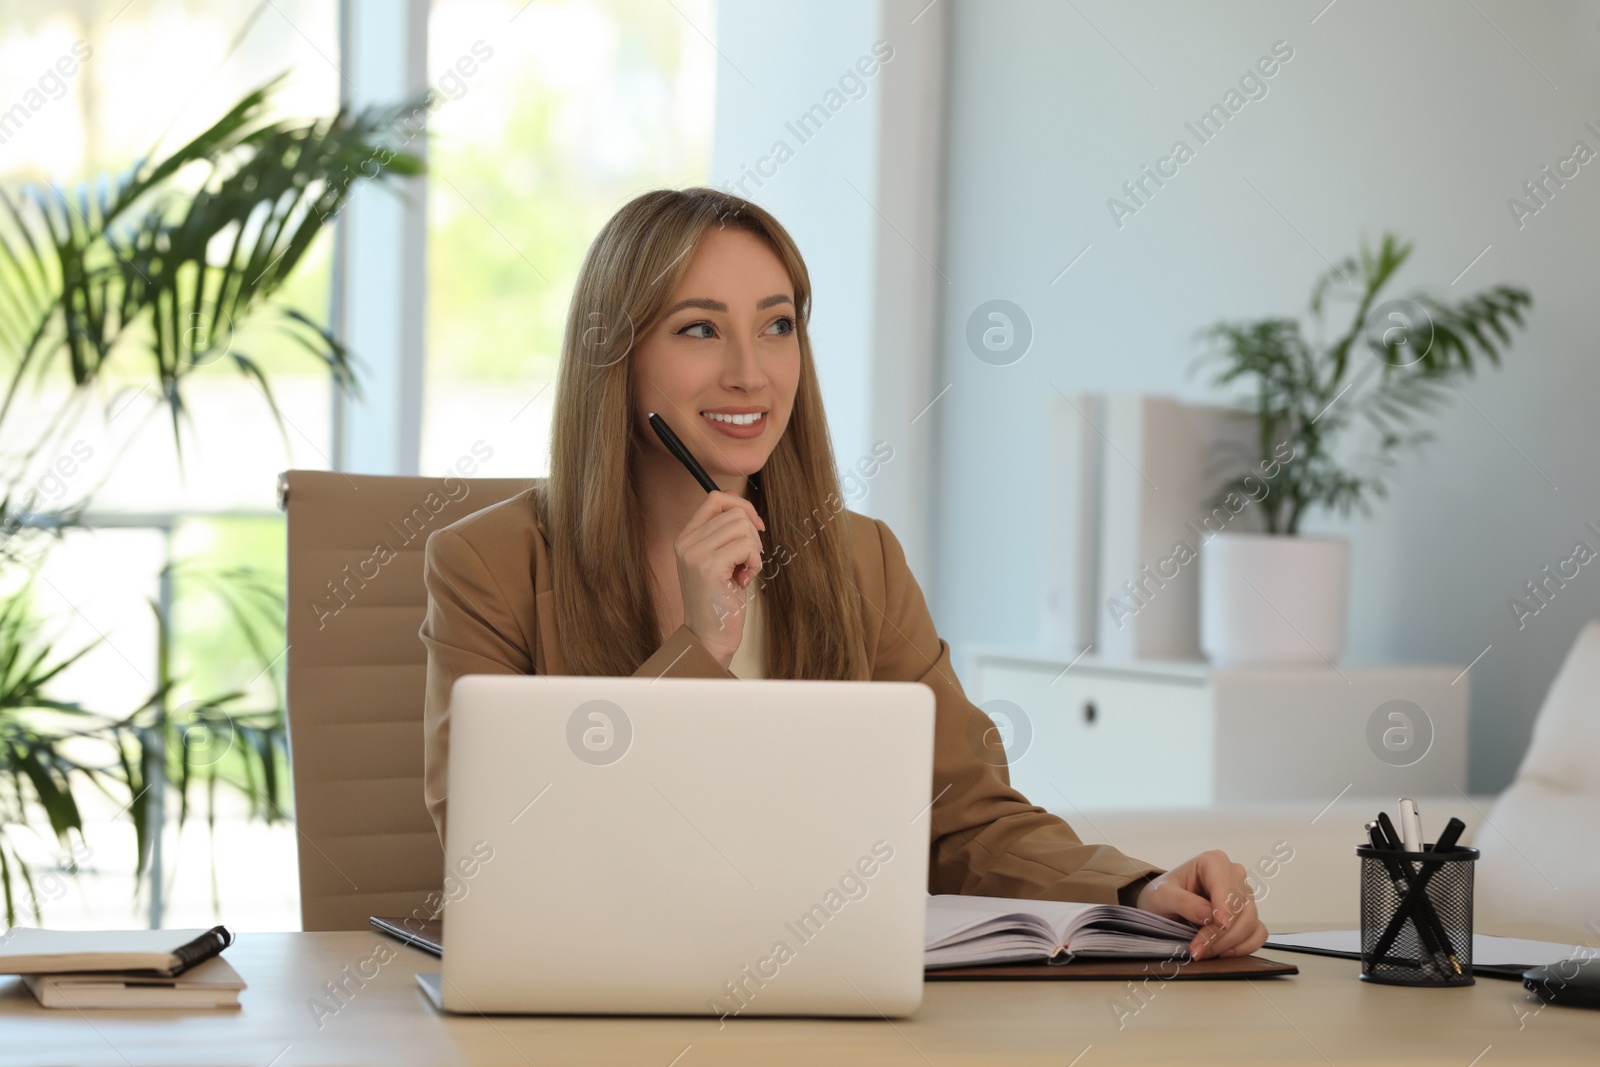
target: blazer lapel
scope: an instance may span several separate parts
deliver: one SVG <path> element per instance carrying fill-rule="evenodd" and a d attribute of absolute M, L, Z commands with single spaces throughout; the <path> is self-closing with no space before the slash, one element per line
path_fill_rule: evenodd
<path fill-rule="evenodd" d="M 534 557 L 532 561 L 535 595 L 535 615 L 538 638 L 534 654 L 535 668 L 538 673 L 548 675 L 564 675 L 568 673 L 561 649 L 557 627 L 551 580 L 550 549 L 548 539 L 541 524 L 534 548 Z"/>

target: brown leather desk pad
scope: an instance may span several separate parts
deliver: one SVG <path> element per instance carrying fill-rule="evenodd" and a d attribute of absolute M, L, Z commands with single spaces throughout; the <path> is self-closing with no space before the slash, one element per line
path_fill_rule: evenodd
<path fill-rule="evenodd" d="M 1166 958 L 1150 959 L 1082 959 L 1060 965 L 1050 965 L 1043 962 L 934 969 L 925 972 L 925 981 L 964 980 L 1049 980 L 1153 978 L 1161 980 L 1271 977 L 1298 974 L 1298 967 L 1256 956 L 1181 961 Z M 442 920 L 375 916 L 369 921 L 378 929 L 436 955 L 442 955 Z"/>
<path fill-rule="evenodd" d="M 1043 962 L 942 968 L 925 971 L 925 980 L 1073 980 L 1151 978 L 1159 980 L 1251 978 L 1299 974 L 1297 966 L 1251 955 L 1244 957 L 1213 958 L 1194 961 L 1179 961 L 1167 958 L 1149 959 L 1079 959 L 1066 964 L 1052 965 Z"/>

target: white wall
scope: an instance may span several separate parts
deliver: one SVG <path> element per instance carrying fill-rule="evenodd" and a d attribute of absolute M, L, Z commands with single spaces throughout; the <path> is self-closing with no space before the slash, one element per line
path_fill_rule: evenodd
<path fill-rule="evenodd" d="M 1303 313 L 1312 278 L 1367 238 L 1392 229 L 1417 243 L 1392 295 L 1420 287 L 1451 296 L 1507 281 L 1532 290 L 1531 328 L 1517 337 L 1502 369 L 1480 375 L 1436 422 L 1438 441 L 1405 464 L 1392 495 L 1369 520 L 1314 519 L 1308 530 L 1345 532 L 1354 540 L 1349 662 L 1466 663 L 1492 644 L 1473 671 L 1472 792 L 1498 790 L 1514 773 L 1543 693 L 1582 621 L 1600 614 L 1600 565 L 1584 570 L 1520 631 L 1506 601 L 1581 538 L 1600 548 L 1583 523 L 1600 519 L 1600 438 L 1594 413 L 1600 382 L 1594 303 L 1600 275 L 1600 160 L 1591 163 L 1519 230 L 1505 202 L 1580 139 L 1600 152 L 1600 52 L 1600 3 L 1391 3 L 1358 0 L 1181 4 L 1095 0 L 1062 3 L 945 0 L 951 11 L 944 333 L 937 379 L 955 384 L 937 406 L 937 570 L 924 577 L 942 633 L 955 644 L 1036 641 L 1040 563 L 1054 541 L 1036 485 L 1047 401 L 1058 387 L 1219 397 L 1189 370 L 1195 329 L 1221 318 Z M 1198 143 L 1185 128 L 1279 40 L 1291 44 L 1294 57 L 1119 230 L 1106 202 L 1180 138 Z M 980 363 L 962 337 L 972 308 L 995 297 L 1023 306 L 1035 332 L 1031 351 L 1010 367 Z M 854 281 L 849 264 L 813 264 L 829 286 Z M 842 33 L 818 44 L 843 56 L 858 47 Z M 802 51 L 790 41 L 774 61 Z"/>
<path fill-rule="evenodd" d="M 875 180 L 877 127 L 874 84 L 862 99 L 848 101 L 805 141 L 789 127 L 830 91 L 842 73 L 870 51 L 878 29 L 876 5 L 834 0 L 813 4 L 809 15 L 799 4 L 784 1 L 768 3 L 719 3 L 716 36 L 719 54 L 711 184 L 746 195 L 776 215 L 799 244 L 811 275 L 815 311 L 812 335 L 838 454 L 842 456 L 868 449 L 863 433 L 870 369 L 864 340 L 870 333 L 871 205 L 851 193 L 846 181 L 869 189 Z M 758 164 L 780 140 L 794 153 L 786 162 L 761 165 L 772 177 L 756 173 Z M 813 191 L 825 183 L 830 196 L 818 198 Z"/>
<path fill-rule="evenodd" d="M 718 5 L 716 117 L 711 184 L 743 194 L 771 211 L 793 235 L 806 259 L 813 288 L 812 343 L 848 507 L 885 519 L 901 539 L 914 569 L 925 576 L 932 572 L 931 473 L 933 418 L 922 413 L 935 396 L 937 300 L 946 284 L 938 269 L 940 212 L 938 174 L 942 145 L 946 12 L 940 7 L 923 12 L 927 0 L 739 0 Z M 828 117 L 801 129 L 801 117 L 820 104 Z"/>

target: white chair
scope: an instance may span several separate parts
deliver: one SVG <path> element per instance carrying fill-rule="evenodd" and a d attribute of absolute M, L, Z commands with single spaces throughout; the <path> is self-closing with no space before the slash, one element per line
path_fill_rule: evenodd
<path fill-rule="evenodd" d="M 1512 784 L 1497 800 L 1474 842 L 1482 853 L 1477 870 L 1477 925 L 1538 923 L 1563 928 L 1590 940 L 1600 935 L 1600 620 L 1589 622 L 1579 634 L 1549 690 L 1535 722 L 1531 742 Z"/>

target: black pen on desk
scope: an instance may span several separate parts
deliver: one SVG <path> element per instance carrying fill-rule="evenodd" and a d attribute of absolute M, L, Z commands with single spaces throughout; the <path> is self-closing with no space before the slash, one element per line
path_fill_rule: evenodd
<path fill-rule="evenodd" d="M 1385 844 L 1375 847 L 1384 847 L 1396 851 L 1402 851 L 1401 838 L 1387 812 L 1379 811 L 1377 822 Z"/>
<path fill-rule="evenodd" d="M 1426 961 L 1428 971 L 1436 969 L 1448 975 L 1447 957 L 1437 942 L 1432 925 L 1411 905 L 1414 900 L 1407 880 L 1399 869 L 1398 862 L 1385 857 L 1380 857 L 1400 901 L 1400 912 L 1410 911 L 1423 949 L 1430 958 Z M 1365 826 L 1372 848 L 1381 852 L 1398 851 L 1381 824 L 1389 820 L 1381 812 L 1379 820 L 1366 822 Z M 1399 926 L 1390 923 L 1389 932 L 1377 942 L 1373 951 L 1374 957 L 1382 957 L 1393 943 L 1393 933 L 1398 932 Z"/>
<path fill-rule="evenodd" d="M 1453 851 L 1467 824 L 1458 818 L 1451 817 L 1430 851 L 1436 855 Z M 1430 904 L 1435 922 L 1434 939 L 1443 950 L 1453 969 L 1462 974 L 1461 966 L 1448 932 Z M 1440 864 L 1427 864 L 1425 869 L 1416 878 L 1414 892 L 1425 896 L 1426 886 L 1440 868 Z M 1398 915 L 1378 943 L 1374 953 L 1380 957 L 1392 943 L 1402 920 Z M 1393 848 L 1393 843 L 1383 839 L 1378 822 L 1367 823 L 1367 830 L 1373 847 L 1378 849 Z M 1399 871 L 1385 861 L 1385 865 L 1393 878 Z M 1400 889 L 1400 880 L 1396 879 L 1396 889 Z M 1415 916 L 1415 909 L 1405 909 L 1412 912 Z"/>
<path fill-rule="evenodd" d="M 1433 846 L 1432 852 L 1439 854 L 1454 850 L 1461 835 L 1466 830 L 1466 824 L 1457 817 L 1451 817 Z M 1462 973 L 1462 968 L 1446 929 L 1436 910 L 1430 908 L 1438 925 L 1437 935 L 1448 958 L 1458 974 Z M 1440 869 L 1440 864 L 1433 864 L 1417 881 L 1417 890 L 1425 895 L 1426 887 L 1431 876 Z"/>
<path fill-rule="evenodd" d="M 650 424 L 669 451 L 678 458 L 702 487 L 708 492 L 718 491 L 719 488 L 661 416 L 654 412 L 650 412 L 647 417 Z"/>
<path fill-rule="evenodd" d="M 1464 973 L 1448 934 L 1426 894 L 1426 879 L 1418 873 L 1410 860 L 1402 858 L 1406 855 L 1393 825 L 1386 812 L 1379 812 L 1377 831 L 1369 830 L 1374 847 L 1390 849 L 1398 854 L 1393 864 L 1384 861 L 1403 903 L 1409 902 L 1416 928 L 1425 948 L 1436 956 L 1436 964 L 1459 975 Z M 1379 833 L 1386 839 L 1386 844 L 1379 844 Z"/>
<path fill-rule="evenodd" d="M 1433 847 L 1433 851 L 1437 853 L 1453 850 L 1456 846 L 1460 836 L 1466 829 L 1465 823 L 1457 817 L 1451 817 Z"/>
<path fill-rule="evenodd" d="M 1467 827 L 1459 818 L 1451 817 L 1438 839 L 1431 847 L 1425 845 L 1424 849 L 1436 855 L 1452 851 L 1456 848 L 1459 837 Z M 1424 887 L 1439 869 L 1439 864 L 1429 864 L 1419 875 L 1421 883 Z"/>

